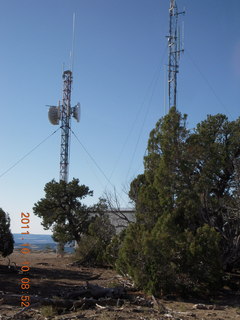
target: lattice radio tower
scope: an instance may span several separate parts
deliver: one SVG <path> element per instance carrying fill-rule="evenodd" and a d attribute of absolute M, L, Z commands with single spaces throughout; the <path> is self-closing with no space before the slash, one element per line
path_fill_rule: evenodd
<path fill-rule="evenodd" d="M 168 40 L 169 55 L 168 68 L 168 94 L 169 98 L 168 105 L 170 109 L 173 106 L 177 107 L 177 74 L 179 71 L 179 66 L 180 56 L 184 51 L 184 40 L 183 33 L 181 29 L 178 25 L 178 16 L 185 13 L 185 11 L 179 12 L 178 11 L 177 5 L 175 0 L 170 0 L 170 6 L 169 13 L 170 17 L 169 28 L 169 35 L 167 36 Z"/>
<path fill-rule="evenodd" d="M 59 106 L 50 106 L 48 113 L 49 121 L 54 125 L 59 125 L 59 122 L 61 122 L 61 136 L 60 159 L 60 181 L 62 180 L 68 183 L 69 165 L 70 144 L 71 126 L 71 117 L 75 118 L 79 123 L 80 119 L 80 103 L 71 108 L 71 97 L 73 76 L 72 76 L 74 53 L 75 27 L 75 12 L 73 18 L 73 28 L 72 47 L 72 51 L 70 52 L 71 64 L 70 70 L 65 70 L 62 75 L 63 81 L 63 92 L 62 103 L 59 102 Z"/>
<path fill-rule="evenodd" d="M 59 107 L 54 106 L 50 106 L 48 113 L 49 121 L 54 125 L 59 125 L 59 122 L 61 122 L 61 136 L 60 159 L 60 179 L 68 183 L 69 164 L 70 142 L 69 144 L 70 139 L 71 129 L 71 117 L 75 118 L 79 123 L 80 117 L 80 106 L 79 102 L 75 107 L 71 107 L 71 101 L 72 79 L 72 70 L 67 70 L 63 72 L 63 94 L 62 103 L 59 102 Z"/>

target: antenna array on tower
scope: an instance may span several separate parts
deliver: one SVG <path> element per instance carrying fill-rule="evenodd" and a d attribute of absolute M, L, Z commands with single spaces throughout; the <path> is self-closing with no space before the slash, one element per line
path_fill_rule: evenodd
<path fill-rule="evenodd" d="M 61 120 L 61 137 L 60 160 L 60 180 L 68 182 L 69 158 L 69 146 L 70 148 L 69 142 L 71 130 L 71 115 L 78 123 L 80 120 L 80 103 L 73 107 L 71 107 L 71 100 L 72 78 L 72 71 L 68 70 L 63 72 L 63 93 L 62 104 L 59 103 L 58 107 L 54 106 L 50 106 L 48 113 L 49 121 L 54 125 L 58 125 Z"/>
<path fill-rule="evenodd" d="M 48 113 L 49 120 L 52 125 L 58 125 L 61 120 L 61 137 L 60 160 L 60 179 L 68 183 L 69 159 L 69 155 L 70 143 L 69 145 L 71 130 L 71 117 L 75 118 L 78 123 L 80 120 L 80 103 L 73 107 L 71 107 L 71 100 L 72 82 L 73 78 L 72 76 L 74 57 L 75 28 L 75 12 L 73 15 L 73 27 L 72 46 L 72 50 L 70 54 L 70 70 L 63 71 L 63 90 L 62 105 L 59 101 L 59 106 L 50 106 Z"/>

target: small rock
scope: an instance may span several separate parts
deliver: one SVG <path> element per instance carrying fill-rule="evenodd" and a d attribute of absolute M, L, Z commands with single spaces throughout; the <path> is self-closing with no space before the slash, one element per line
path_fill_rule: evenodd
<path fill-rule="evenodd" d="M 214 310 L 225 310 L 226 308 L 226 306 L 217 305 L 213 305 L 212 308 Z"/>
<path fill-rule="evenodd" d="M 195 304 L 193 307 L 193 309 L 206 310 L 208 310 L 208 306 L 204 304 Z"/>

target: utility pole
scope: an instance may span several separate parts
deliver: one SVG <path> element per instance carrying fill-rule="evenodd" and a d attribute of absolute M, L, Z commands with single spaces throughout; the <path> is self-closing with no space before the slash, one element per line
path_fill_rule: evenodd
<path fill-rule="evenodd" d="M 169 25 L 169 35 L 167 36 L 168 40 L 169 55 L 168 66 L 168 88 L 169 102 L 168 100 L 169 110 L 172 106 L 177 107 L 177 74 L 179 71 L 179 67 L 180 55 L 184 52 L 183 41 L 183 36 L 181 36 L 181 30 L 178 25 L 178 16 L 185 13 L 185 11 L 181 12 L 178 12 L 177 4 L 175 0 L 170 0 L 170 5 L 169 14 L 170 18 Z"/>

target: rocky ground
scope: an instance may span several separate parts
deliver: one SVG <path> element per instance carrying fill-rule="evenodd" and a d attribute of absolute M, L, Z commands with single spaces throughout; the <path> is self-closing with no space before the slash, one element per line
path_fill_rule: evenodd
<path fill-rule="evenodd" d="M 15 319 L 32 319 L 36 320 L 55 319 L 116 320 L 132 319 L 147 320 L 162 320 L 166 319 L 179 320 L 206 320 L 240 320 L 240 289 L 237 281 L 234 291 L 227 287 L 210 301 L 184 300 L 177 297 L 168 297 L 168 299 L 156 299 L 135 290 L 127 279 L 122 278 L 114 270 L 103 268 L 89 268 L 73 266 L 71 256 L 66 256 L 62 259 L 52 252 L 33 252 L 25 255 L 16 250 L 10 257 L 10 269 L 8 266 L 8 259 L 0 259 L 0 320 Z M 117 288 L 119 294 L 99 298 L 87 296 L 76 297 L 75 293 L 86 288 L 100 289 L 105 288 Z M 20 272 L 22 265 L 30 265 L 30 272 Z M 29 286 L 20 287 L 23 282 L 29 282 Z M 24 303 L 27 307 L 30 299 L 31 306 L 24 308 Z M 240 278 L 239 274 L 236 274 L 236 279 Z"/>

